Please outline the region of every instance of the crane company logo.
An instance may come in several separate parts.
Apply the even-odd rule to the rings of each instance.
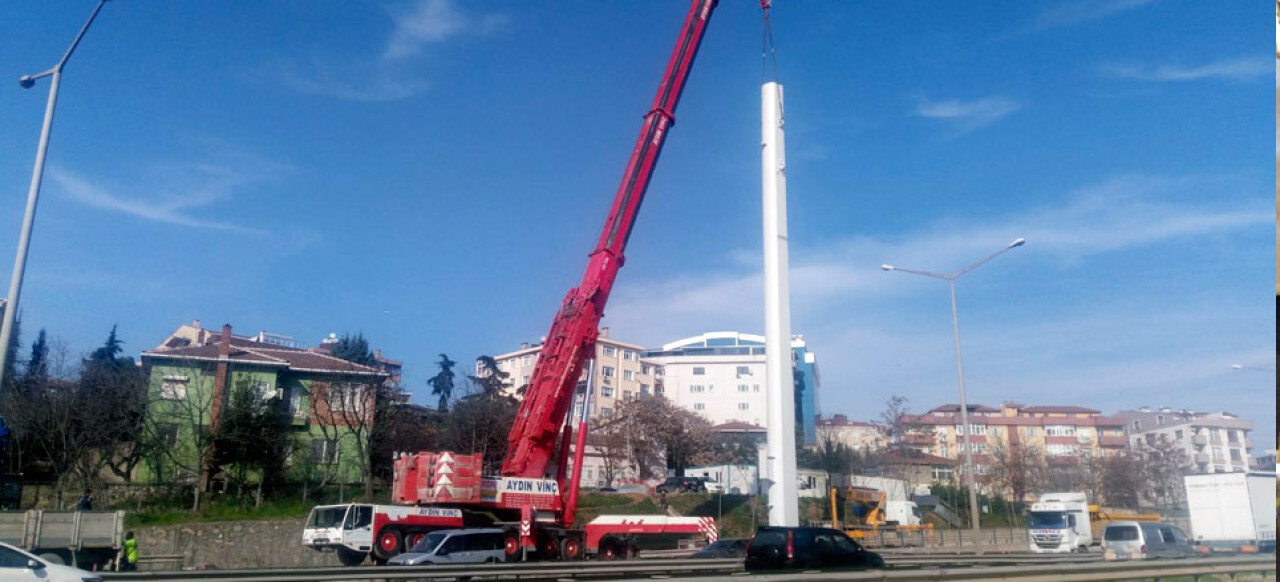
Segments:
[[[559,495],[558,483],[553,480],[505,478],[502,480],[500,488],[503,493],[519,493],[549,495]]]

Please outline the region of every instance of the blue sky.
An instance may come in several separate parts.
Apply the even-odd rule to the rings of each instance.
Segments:
[[[312,344],[330,332],[363,332],[388,355],[406,361],[408,386],[423,400],[436,353],[462,360],[513,349],[544,334],[564,292],[578,281],[687,7],[687,2],[463,2],[459,0],[154,2],[115,0],[108,4],[66,71],[22,303],[26,330],[46,328],[76,354],[92,348],[116,322],[131,351],[151,348],[181,322],[232,323],[239,332],[275,331]],[[1037,3],[777,2],[774,17],[780,77],[787,94],[793,332],[805,335],[820,359],[822,411],[875,419],[889,395],[906,395],[914,412],[956,399],[947,291],[943,282],[879,270],[880,264],[949,272],[1022,236],[1029,243],[963,277],[957,286],[970,402],[1086,405],[1109,412],[1144,405],[1233,411],[1256,422],[1258,446],[1274,441],[1273,201],[1264,195],[1265,83],[1273,65],[1262,50],[1270,14],[1258,3],[1069,0]],[[710,330],[761,331],[759,137],[760,13],[746,0],[717,8],[646,200],[606,320],[616,338],[652,346]],[[4,81],[0,96],[0,261],[12,257],[48,85],[26,90]],[[0,80],[37,72],[54,63],[93,5],[86,1],[0,3]]]

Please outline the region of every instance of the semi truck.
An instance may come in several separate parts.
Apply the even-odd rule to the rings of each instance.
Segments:
[[[0,511],[0,541],[25,550],[49,562],[89,570],[101,569],[114,558],[123,541],[124,511],[72,511],[28,510],[24,511]]]
[[[1218,552],[1223,551],[1274,552],[1276,547],[1276,523],[1273,518],[1272,499],[1276,491],[1276,478],[1268,473],[1238,473],[1189,475],[1184,478],[1192,539],[1203,551]]]
[[[1028,514],[1029,544],[1031,551],[1037,553],[1066,553],[1087,551],[1095,539],[1090,526],[1089,507],[1085,492],[1044,493],[1038,502],[1033,503]]]
[[[696,517],[644,516],[603,516],[581,526],[576,518],[586,433],[589,389],[582,394],[581,417],[570,418],[580,378],[595,348],[600,322],[618,273],[625,260],[624,252],[660,153],[674,123],[674,112],[718,0],[692,0],[655,98],[646,115],[595,248],[589,253],[586,269],[577,287],[569,290],[551,324],[508,436],[508,449],[497,474],[486,474],[483,456],[447,451],[399,454],[394,461],[391,505],[353,505],[316,507],[304,528],[303,543],[317,550],[337,551],[344,564],[358,564],[368,556],[381,563],[411,547],[414,540],[431,530],[483,524],[504,528],[506,559],[578,559],[590,553],[613,559],[631,556],[646,536],[702,535],[712,541],[716,536],[714,519]],[[761,8],[768,13],[770,0],[761,0]]]

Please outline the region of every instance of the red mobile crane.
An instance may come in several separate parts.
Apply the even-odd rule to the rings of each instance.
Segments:
[[[509,560],[530,552],[539,559],[574,559],[591,552],[610,559],[627,555],[639,535],[655,533],[689,533],[716,537],[715,522],[709,518],[654,516],[602,516],[578,530],[574,524],[586,431],[586,420],[579,421],[576,436],[568,415],[585,362],[594,352],[599,323],[619,269],[624,263],[624,251],[655,165],[674,119],[674,112],[717,0],[693,0],[653,104],[648,111],[597,245],[591,254],[580,284],[568,292],[547,336],[509,436],[509,449],[499,476],[484,476],[482,456],[427,452],[401,455],[395,460],[392,506],[317,506],[304,533],[304,544],[317,549],[337,549],[344,563],[359,563],[369,551],[379,561],[411,548],[427,531],[473,523],[464,513],[486,512],[505,525],[505,548]],[[571,442],[575,442],[572,476],[565,476]],[[761,0],[762,9],[769,10],[769,0]]]

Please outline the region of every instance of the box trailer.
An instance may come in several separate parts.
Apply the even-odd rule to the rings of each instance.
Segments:
[[[124,511],[61,511],[29,510],[25,511],[0,511],[0,541],[28,551],[50,562],[78,567],[86,570],[101,569],[114,558],[123,541]]]
[[[1273,514],[1273,498],[1276,492],[1276,478],[1268,473],[1241,473],[1187,475],[1184,480],[1193,541],[1211,551],[1275,551],[1276,525]]]

